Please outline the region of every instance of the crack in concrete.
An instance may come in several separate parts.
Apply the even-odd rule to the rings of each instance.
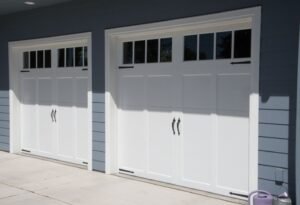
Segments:
[[[38,195],[39,196],[47,198],[51,200],[57,201],[58,202],[63,203],[67,205],[72,205],[71,203],[55,198],[50,196],[38,193],[34,191],[25,189],[26,188],[19,187],[12,185],[6,183],[0,182],[2,184],[10,187],[13,188],[27,192]],[[1,198],[0,199],[0,200],[3,199],[16,196],[18,195],[10,195],[12,196]]]

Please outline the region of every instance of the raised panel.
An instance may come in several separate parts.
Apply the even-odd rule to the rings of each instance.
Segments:
[[[215,82],[212,75],[187,75],[183,77],[183,107],[186,108],[202,108],[202,109],[206,108],[210,109],[215,107],[214,103],[213,102],[215,89],[214,91],[215,86],[214,84]]]
[[[217,106],[218,110],[235,110],[248,112],[249,110],[250,85],[250,76],[248,75],[242,75],[236,74],[238,75],[218,75],[217,80]]]

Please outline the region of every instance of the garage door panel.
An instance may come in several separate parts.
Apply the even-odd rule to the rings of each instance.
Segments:
[[[183,173],[182,174],[182,180],[188,182],[201,185],[208,186],[212,185],[213,181],[214,165],[213,167],[214,156],[212,147],[214,143],[214,134],[213,117],[210,111],[204,110],[185,109],[184,111],[182,127],[183,132],[181,136],[181,140],[182,166]]]
[[[76,116],[75,115],[73,107],[74,98],[73,79],[71,78],[61,78],[57,80],[57,103],[59,107],[57,111],[57,115],[58,137],[59,150],[59,154],[65,157],[73,158],[75,151],[75,124],[74,120]]]
[[[183,107],[186,108],[206,108],[210,109],[214,107],[214,95],[215,81],[213,76],[209,74],[205,75],[185,75],[183,78]]]
[[[145,104],[145,92],[144,88],[145,78],[142,76],[125,76],[121,78],[120,85],[121,105],[121,107],[128,106],[134,106],[143,107]]]
[[[36,103],[37,98],[36,93],[36,79],[32,78],[26,78],[22,79],[22,103],[28,105],[35,105]]]
[[[160,111],[153,111],[149,113],[149,139],[148,146],[149,154],[148,152],[149,161],[148,163],[149,173],[157,177],[161,177],[162,179],[167,178],[172,178],[173,174],[174,167],[173,166],[175,151],[174,143],[172,139],[173,135],[172,134],[172,130],[171,126],[172,118],[170,115],[172,110],[162,110]]]
[[[148,106],[153,108],[156,107],[164,107],[168,108],[173,106],[175,101],[176,90],[173,89],[177,87],[176,82],[173,76],[169,75],[170,76],[164,76],[166,75],[161,76],[157,75],[158,76],[151,76],[147,78],[147,102]]]
[[[119,143],[118,141],[119,147],[119,168],[127,168],[131,170],[139,171],[140,172],[144,172],[146,168],[146,163],[147,139],[145,134],[146,132],[146,117],[143,112],[138,111],[134,110],[124,110],[120,112],[120,121],[122,124],[119,129]]]
[[[23,123],[22,130],[22,148],[27,149],[33,149],[33,150],[37,149],[37,137],[36,130],[37,122],[36,118],[37,114],[36,105],[36,79],[32,79],[28,78],[30,79],[22,79],[22,104],[23,102],[22,109],[22,125]]]
[[[217,78],[217,102],[218,110],[230,110],[249,111],[249,106],[250,84],[250,76],[248,75],[241,75],[235,74],[237,75],[218,75]]]
[[[227,113],[218,113],[217,130],[218,130],[217,139],[217,162],[218,166],[217,171],[217,186],[222,187],[229,190],[239,190],[237,191],[248,193],[248,174],[249,166],[248,162],[249,154],[249,121],[248,117],[243,117],[243,113],[236,112],[234,115],[228,117]]]

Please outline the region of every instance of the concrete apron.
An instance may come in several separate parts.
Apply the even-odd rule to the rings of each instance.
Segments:
[[[181,190],[175,187],[168,187],[158,183],[149,183],[143,180],[135,180],[131,178],[110,175],[106,175],[98,172],[92,172],[79,168],[55,162],[24,156],[9,154],[4,152],[0,152],[0,205],[22,205],[26,204],[35,205],[97,205],[170,205],[236,205],[243,201],[236,200],[230,201],[226,198],[217,198],[210,194],[206,195],[205,192],[193,192],[189,189]]]

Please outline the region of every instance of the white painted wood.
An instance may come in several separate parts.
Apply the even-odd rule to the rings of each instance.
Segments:
[[[111,120],[107,122],[106,126],[108,134],[106,144],[109,157],[106,158],[111,166],[106,167],[109,173],[117,172],[120,156],[119,143],[113,143],[122,140],[119,130],[123,129],[122,118],[114,111],[119,107],[124,112],[124,107],[120,106],[119,96],[123,94],[124,87],[118,90],[115,89],[117,72],[121,76],[125,71],[115,71],[121,58],[116,56],[116,43],[130,40],[149,39],[159,36],[173,36],[174,63],[172,72],[168,73],[158,65],[144,66],[144,69],[136,69],[126,74],[145,76],[143,83],[148,82],[149,75],[176,75],[176,88],[181,97],[177,95],[173,106],[168,110],[167,102],[164,95],[159,95],[166,86],[172,94],[171,87],[166,84],[152,88],[159,93],[149,102],[154,104],[156,109],[149,109],[147,96],[151,95],[146,92],[144,99],[147,99],[144,108],[131,107],[131,112],[140,113],[139,124],[143,123],[144,115],[152,116],[151,122],[154,126],[148,128],[146,135],[156,134],[155,139],[159,139],[162,145],[165,136],[163,131],[168,118],[166,112],[171,117],[181,118],[182,122],[180,126],[181,136],[176,135],[169,143],[174,145],[174,156],[181,162],[173,162],[174,172],[168,175],[174,176],[168,179],[167,174],[156,178],[140,168],[138,176],[141,176],[226,195],[229,195],[229,191],[245,194],[257,188],[257,172],[258,160],[257,156],[258,122],[258,97],[259,40],[260,8],[253,8],[205,16],[117,29],[106,30],[106,74],[107,78],[106,85],[106,108],[106,114]],[[234,66],[230,65],[231,60],[220,60],[179,64],[182,60],[182,43],[179,39],[180,36],[197,33],[241,29],[252,27],[252,52],[251,65],[238,65]],[[140,99],[140,95],[134,95],[137,89],[144,87],[135,85],[128,96],[134,97],[130,105],[134,106]],[[160,172],[166,172],[166,168],[171,166],[168,161],[159,165]],[[116,118],[119,125],[117,135],[111,129],[116,126]],[[126,119],[129,125],[131,117],[129,113]],[[141,162],[145,154],[137,156]],[[145,160],[149,162],[150,156],[149,151]],[[146,91],[150,86],[146,83]]]
[[[34,154],[80,164],[87,161],[90,171],[92,168],[92,128],[91,123],[92,119],[91,78],[91,48],[88,48],[89,52],[88,58],[89,64],[87,71],[82,71],[81,68],[57,68],[57,48],[66,47],[87,46],[91,45],[91,33],[82,34],[17,42],[10,43],[11,59],[15,59],[16,64],[11,63],[11,72],[15,74],[12,79],[15,84],[11,83],[14,95],[10,95],[12,102],[16,102],[16,97],[19,101],[13,107],[14,116],[20,116],[21,138],[19,145],[16,143],[11,144],[13,152],[18,152],[22,149],[28,149]],[[52,49],[52,69],[35,69],[28,73],[22,73],[20,76],[20,84],[16,78],[20,73],[20,68],[22,68],[22,51],[44,49],[46,49]],[[29,102],[35,106],[24,105],[22,96],[26,96],[23,92],[31,92],[23,88],[22,82],[27,78],[32,79],[35,89],[35,98],[34,102]],[[52,121],[51,114],[52,110],[56,110],[56,123]],[[28,108],[33,110],[30,116],[24,113]],[[14,132],[10,141],[18,141]],[[24,135],[23,129],[30,130],[30,126],[34,129]],[[32,144],[31,146],[24,146],[23,140]],[[29,116],[34,122],[30,124]],[[22,90],[17,94],[19,86]],[[18,112],[19,105],[22,109]],[[67,97],[72,94],[72,98]],[[32,113],[36,114],[32,118]]]

